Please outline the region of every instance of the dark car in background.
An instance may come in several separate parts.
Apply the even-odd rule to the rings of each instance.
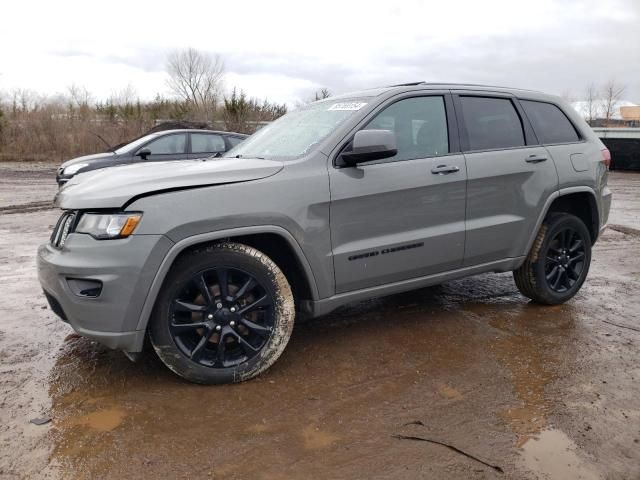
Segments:
[[[238,133],[195,129],[181,129],[179,130],[166,130],[146,135],[109,152],[79,157],[67,161],[61,165],[57,172],[56,179],[60,187],[77,174],[93,170],[131,163],[192,159],[206,157],[224,153],[243,141],[248,135]]]

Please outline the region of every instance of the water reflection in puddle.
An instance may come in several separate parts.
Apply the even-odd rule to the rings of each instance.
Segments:
[[[563,432],[556,429],[544,430],[538,435],[526,439],[522,446],[523,458],[526,468],[530,471],[547,480],[597,480],[602,478],[592,465],[581,459],[578,455],[578,446]]]
[[[571,305],[544,307],[525,305],[508,311],[487,305],[474,307],[489,318],[489,324],[501,333],[492,341],[490,349],[500,363],[509,371],[518,402],[500,413],[517,436],[516,447],[521,449],[524,468],[538,477],[547,480],[593,480],[602,478],[593,465],[586,460],[576,444],[562,431],[550,426],[548,418],[558,400],[548,394],[547,388],[562,375],[563,368],[575,360],[576,353],[572,336],[579,334],[575,317],[576,313]]]

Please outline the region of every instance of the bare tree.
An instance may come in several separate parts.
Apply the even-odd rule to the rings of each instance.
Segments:
[[[324,87],[314,91],[310,96],[304,99],[297,101],[295,105],[296,108],[301,108],[311,103],[331,97],[332,94],[328,88]]]
[[[331,92],[326,88],[321,88],[321,89],[315,92],[313,101],[316,101],[328,98],[331,96]]]
[[[138,101],[139,97],[136,88],[130,83],[125,86],[125,87],[118,90],[114,90],[109,98],[109,102],[116,106],[127,105],[131,105]]]
[[[586,93],[586,108],[587,120],[590,125],[597,119],[600,113],[601,106],[598,91],[596,87],[593,83],[590,83],[587,88]]]
[[[265,123],[272,121],[286,113],[287,109],[285,104],[270,103],[266,98],[261,102],[254,98],[248,98],[243,89],[238,92],[235,87],[230,95],[225,95],[222,110],[222,114],[226,130],[247,133],[251,133],[255,132],[256,128]]]
[[[4,143],[4,131],[6,127],[5,126],[6,121],[2,103],[2,97],[0,97],[0,150],[1,150]]]
[[[185,50],[175,51],[167,56],[167,71],[169,75],[168,85],[174,93],[184,101],[193,105],[195,111],[208,119],[212,117],[223,86],[224,66],[222,59],[217,55],[210,55],[189,47]]]
[[[92,95],[86,87],[77,85],[78,84],[72,83],[67,89],[70,99],[74,106],[78,108],[88,107],[92,100]]]
[[[15,88],[10,92],[12,107],[12,111],[14,115],[18,112],[27,112],[36,108],[39,104],[39,97],[36,92],[26,89]]]
[[[617,84],[614,80],[610,80],[605,86],[603,91],[604,95],[603,103],[604,117],[607,124],[608,124],[616,112],[616,108],[625,90],[625,86]]]
[[[77,85],[74,83],[67,88],[68,94],[68,109],[71,116],[77,115],[83,121],[87,119],[90,113],[90,106],[93,101],[93,97],[86,87]]]

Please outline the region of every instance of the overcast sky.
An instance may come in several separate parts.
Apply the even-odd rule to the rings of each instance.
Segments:
[[[624,98],[640,104],[640,0],[551,0],[387,1],[259,1],[215,2],[210,0],[182,2],[94,1],[25,1],[5,1],[0,8],[0,92],[19,87],[50,94],[64,92],[71,83],[85,87],[101,100],[131,84],[141,98],[152,98],[157,93],[168,94],[164,69],[167,51],[189,47],[221,55],[226,63],[226,89],[236,86],[244,89],[249,95],[292,104],[311,95],[316,88],[327,87],[334,93],[389,84],[420,80],[493,84],[536,89],[558,94],[569,92],[575,99],[581,97],[588,82],[601,84],[613,79],[627,87]]]

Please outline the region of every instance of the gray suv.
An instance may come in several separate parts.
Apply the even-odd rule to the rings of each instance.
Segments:
[[[297,316],[319,317],[346,303],[414,289],[480,273],[513,271],[516,285],[525,296],[541,304],[559,304],[573,297],[586,279],[591,259],[591,248],[606,223],[612,196],[606,184],[610,154],[584,121],[560,98],[532,91],[483,86],[415,83],[363,91],[312,103],[269,124],[221,158],[135,165],[78,175],[60,190],[55,200],[63,212],[49,242],[38,249],[39,278],[52,309],[80,334],[137,357],[147,336],[165,365],[182,377],[198,383],[227,383],[252,378],[271,366],[286,348]]]

